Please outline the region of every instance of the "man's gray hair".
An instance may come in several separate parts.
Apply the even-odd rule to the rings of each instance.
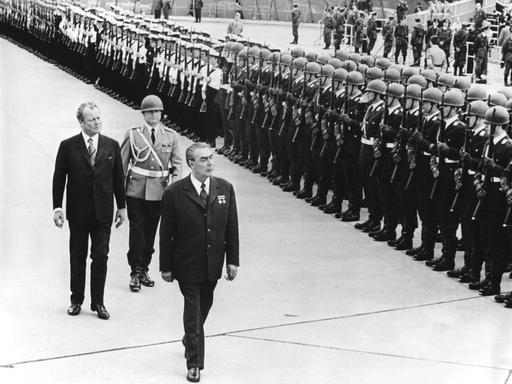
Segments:
[[[93,102],[83,102],[78,108],[76,115],[77,118],[80,123],[81,123],[84,121],[83,112],[85,108],[95,109],[99,109],[97,105]]]
[[[209,144],[204,142],[195,142],[187,148],[186,153],[186,159],[187,165],[191,166],[190,165],[189,161],[194,160],[194,155],[196,150],[202,148],[211,148]]]

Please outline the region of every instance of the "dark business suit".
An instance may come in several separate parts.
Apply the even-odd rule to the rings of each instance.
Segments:
[[[123,181],[123,171],[119,144],[115,140],[99,134],[97,151],[93,167],[82,134],[80,134],[61,142],[56,159],[53,181],[53,205],[54,209],[62,206],[64,191],[66,185],[66,212],[70,230],[71,295],[71,303],[82,304],[84,297],[86,261],[89,235],[91,238],[91,304],[103,304],[103,297],[107,266],[110,232],[113,219],[113,194],[119,209],[125,208]]]
[[[163,195],[160,235],[160,271],[165,272],[172,272],[178,282],[185,301],[184,314],[185,341],[187,354],[187,368],[198,367],[202,369],[204,365],[204,335],[203,326],[213,301],[213,293],[217,280],[221,277],[225,255],[227,264],[239,266],[239,244],[237,211],[234,191],[230,182],[211,176],[207,207],[204,207],[198,194],[189,176],[168,186]]]

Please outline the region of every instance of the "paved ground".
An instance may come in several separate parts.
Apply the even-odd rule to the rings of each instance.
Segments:
[[[201,382],[210,383],[436,383],[511,383],[512,355],[511,311],[493,302],[492,298],[482,298],[440,273],[436,273],[399,252],[369,240],[367,236],[303,203],[222,157],[216,157],[218,175],[234,182],[239,206],[241,241],[241,268],[235,282],[219,282],[215,302],[207,326],[207,356]],[[103,322],[88,310],[88,297],[81,315],[71,319],[65,312],[69,302],[68,231],[54,228],[51,218],[51,181],[55,155],[60,141],[80,131],[74,115],[80,101],[95,100],[101,107],[105,134],[120,140],[127,128],[141,120],[138,113],[12,44],[0,38],[0,149],[3,165],[0,174],[0,246],[2,281],[0,288],[0,383],[174,383],[185,382],[185,364],[182,344],[182,298],[176,285],[163,283],[154,262],[149,273],[157,280],[155,287],[136,294],[129,292],[127,258],[128,226],[113,231],[105,302],[113,318]],[[507,278],[503,288],[512,289],[511,281]]]

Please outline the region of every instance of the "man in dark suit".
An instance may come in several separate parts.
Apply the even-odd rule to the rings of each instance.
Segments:
[[[204,333],[203,326],[213,301],[213,293],[218,280],[221,276],[225,255],[227,275],[226,279],[233,280],[236,276],[239,259],[239,243],[237,209],[233,186],[225,180],[211,176],[213,171],[213,151],[207,143],[195,143],[186,150],[187,163],[192,171],[190,176],[175,182],[166,188],[163,196],[162,213],[160,232],[160,270],[165,281],[171,282],[176,278],[184,298],[184,321],[185,335],[183,339],[188,371],[187,380],[197,383],[200,379],[200,371],[204,366]]]
[[[84,298],[88,238],[91,237],[91,310],[97,312],[98,317],[107,320],[110,316],[103,303],[111,227],[113,219],[113,194],[115,197],[118,209],[115,216],[116,228],[124,222],[126,216],[123,180],[123,170],[119,144],[115,140],[100,134],[101,126],[100,114],[97,106],[93,103],[88,102],[80,105],[77,112],[77,118],[82,129],[81,133],[61,142],[56,159],[53,180],[53,194],[54,222],[57,227],[62,228],[65,220],[62,205],[65,185],[67,190],[66,197],[66,210],[70,231],[71,297],[71,305],[68,309],[68,315],[79,315]]]

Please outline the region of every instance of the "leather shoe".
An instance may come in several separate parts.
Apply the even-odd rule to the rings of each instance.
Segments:
[[[155,283],[154,280],[151,279],[147,271],[145,271],[140,274],[140,283],[143,285],[147,287],[153,287]]]
[[[396,232],[392,230],[388,229],[384,230],[386,231],[382,231],[374,236],[373,237],[375,241],[381,242],[388,241],[392,240],[396,238]]]
[[[434,267],[441,263],[445,259],[442,257],[440,257],[438,258],[426,261],[425,265],[429,266],[430,267]]]
[[[140,291],[141,287],[141,283],[139,278],[139,274],[137,272],[133,272],[135,273],[132,273],[129,285],[130,289],[132,292],[136,292]]]
[[[411,249],[413,244],[412,243],[412,238],[408,237],[402,237],[400,241],[396,244],[395,249],[396,250],[403,251],[405,250],[406,251]]]
[[[400,237],[390,240],[387,243],[388,246],[392,247],[396,247],[397,245],[404,237],[402,234]]]
[[[294,184],[293,183],[291,180],[288,180],[288,181],[281,183],[280,186],[282,189],[286,188]]]
[[[511,300],[512,298],[512,292],[506,292],[508,293],[503,293],[495,296],[494,299],[495,301],[499,303],[503,303],[507,300]]]
[[[435,271],[448,271],[453,270],[454,266],[454,261],[450,261],[446,259],[443,260],[436,265],[435,265],[433,269]]]
[[[473,274],[470,270],[469,272],[464,274],[459,278],[459,282],[462,283],[476,283],[480,281],[480,277],[478,273],[478,275]]]
[[[313,207],[317,207],[326,203],[326,199],[325,197],[321,197],[318,195],[317,195],[312,199],[311,204]]]
[[[463,268],[459,268],[451,270],[450,269],[447,273],[447,276],[453,278],[459,278],[461,277],[468,272],[469,272],[469,268],[466,266],[461,267]]]
[[[267,171],[267,167],[265,166],[260,165],[262,164],[257,164],[252,170],[253,173],[260,173],[265,172]]]
[[[468,288],[471,290],[478,290],[482,289],[491,282],[489,280],[487,277],[483,279],[485,280],[474,282],[468,284]]]
[[[284,187],[283,186],[283,191],[288,192],[300,191],[298,190],[300,189],[299,185],[295,184],[292,182],[291,182]]]
[[[483,296],[499,295],[501,293],[500,286],[492,283],[493,282],[489,282],[486,286],[479,290],[480,295]]]
[[[193,382],[199,382],[200,380],[200,371],[199,367],[193,367],[188,370],[187,377],[186,377],[188,381]]]
[[[91,304],[91,311],[96,312],[97,312],[98,319],[99,318],[104,320],[108,320],[110,317],[110,315],[104,306],[105,305],[99,304]]]
[[[366,233],[375,232],[375,233],[381,230],[381,226],[380,222],[372,222],[372,224],[371,224],[361,230]]]
[[[360,215],[358,211],[351,211],[341,217],[341,221],[346,222],[350,222],[359,221],[360,219]]]
[[[412,248],[406,251],[406,255],[411,256],[415,256],[420,253],[423,249],[423,247],[422,246],[418,246],[420,247]]]
[[[417,261],[425,261],[433,259],[433,252],[431,251],[422,250],[417,254],[413,258]]]
[[[312,196],[312,191],[305,188],[304,188],[297,192],[294,192],[294,195],[299,199],[306,199]]]
[[[364,222],[360,223],[356,223],[353,227],[359,230],[362,230],[368,226],[374,223],[373,222],[371,219],[369,219]]]
[[[73,316],[75,316],[79,314],[81,310],[81,305],[76,303],[72,303],[70,307],[67,310],[68,315]]]
[[[324,213],[329,214],[333,214],[337,213],[341,211],[341,204],[338,202],[334,200],[333,200],[328,204],[319,206],[319,210],[320,208]]]
[[[508,298],[505,301],[505,307],[508,308],[512,308],[512,297]]]
[[[279,176],[275,178],[270,180],[273,185],[275,185],[279,186],[280,184],[284,184],[288,183],[289,179],[281,176]]]

